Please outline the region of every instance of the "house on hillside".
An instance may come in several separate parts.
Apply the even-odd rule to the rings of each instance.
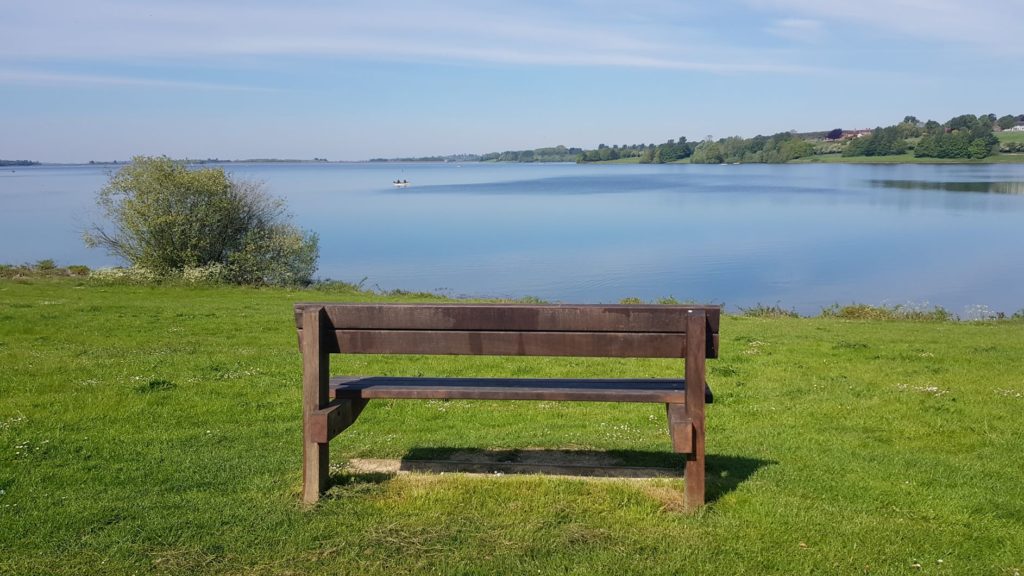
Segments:
[[[1024,132],[1024,124],[1019,124],[1017,125],[1012,127],[1005,130],[1005,131],[1018,132]]]
[[[873,133],[873,129],[861,129],[845,130],[844,128],[841,139],[843,140],[847,140],[869,136]]]

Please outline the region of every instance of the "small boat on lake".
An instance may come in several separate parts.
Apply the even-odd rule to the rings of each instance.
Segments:
[[[392,182],[393,186],[397,188],[404,188],[409,186],[409,182],[406,180],[396,180]]]

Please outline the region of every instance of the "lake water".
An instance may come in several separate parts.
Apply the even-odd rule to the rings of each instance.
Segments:
[[[833,303],[941,305],[960,315],[975,305],[1009,313],[1024,307],[1024,165],[672,165],[468,164],[235,164],[226,168],[238,177],[262,180],[273,194],[285,197],[298,225],[321,235],[320,277],[359,282],[370,288],[436,291],[452,295],[535,297],[562,302],[616,302],[625,297],[723,302],[730,308],[776,303],[809,314]],[[106,180],[109,167],[43,166],[0,171],[0,263],[23,263],[51,257],[61,264],[116,265],[104,252],[84,248],[80,233],[96,216],[93,196]],[[391,180],[408,179],[408,189],[394,189]]]

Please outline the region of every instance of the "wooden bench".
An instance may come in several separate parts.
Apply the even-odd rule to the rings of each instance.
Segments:
[[[704,459],[705,403],[711,400],[705,377],[705,359],[718,357],[720,306],[611,305],[363,304],[296,303],[295,315],[303,361],[304,480],[303,501],[314,504],[327,486],[329,441],[354,422],[369,399],[440,399],[547,400],[664,403],[667,408],[668,426],[674,452],[687,455],[684,472],[686,505],[692,509],[704,504]],[[685,379],[545,379],[417,378],[374,376],[330,376],[331,353],[360,354],[434,354],[685,358]]]

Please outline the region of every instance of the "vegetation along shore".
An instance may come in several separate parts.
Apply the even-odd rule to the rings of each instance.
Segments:
[[[911,115],[896,124],[872,129],[836,129],[807,132],[783,132],[767,136],[760,135],[748,138],[737,136],[715,139],[709,136],[701,141],[690,141],[683,137],[658,144],[599,145],[595,150],[561,146],[470,155],[401,160],[419,160],[519,162],[639,163],[643,164],[692,163],[715,164],[813,162],[848,163],[1011,163],[1024,162],[1024,114],[998,116],[994,114],[975,115],[967,114],[954,117],[943,123],[932,120],[922,121]]]
[[[833,129],[828,131],[806,132],[789,131],[766,136],[760,135],[749,138],[734,136],[715,140],[710,136],[701,141],[690,141],[684,136],[660,144],[600,145],[594,149],[558,146],[480,154],[458,154],[394,158],[373,158],[368,162],[498,162],[531,163],[564,162],[615,164],[703,163],[708,164],[770,163],[1024,163],[1024,116],[987,114],[979,116],[968,114],[955,117],[942,124],[933,120],[922,122],[912,115],[893,125],[871,129]],[[252,163],[299,162],[329,163],[326,158],[299,160],[268,159],[224,160],[212,159],[185,159],[181,161],[191,165],[248,162]],[[0,166],[31,166],[39,162],[0,160]],[[122,164],[117,161],[99,162],[89,164]]]

